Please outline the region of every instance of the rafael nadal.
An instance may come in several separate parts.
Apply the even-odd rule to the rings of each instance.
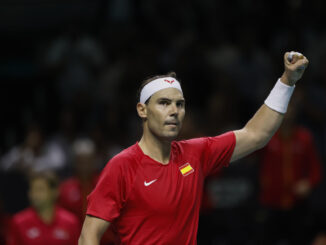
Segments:
[[[88,198],[88,206],[87,213],[79,240],[79,245],[99,245],[103,233],[110,226],[114,227],[119,237],[119,244],[147,244],[192,245],[197,244],[196,238],[203,185],[205,177],[234,161],[243,157],[254,151],[263,147],[270,139],[281,124],[296,83],[302,76],[309,60],[297,51],[284,54],[284,61],[285,71],[272,90],[262,106],[242,129],[230,132],[214,137],[205,137],[182,141],[174,141],[180,131],[185,114],[185,101],[180,84],[173,75],[159,76],[146,80],[141,89],[137,112],[143,122],[143,134],[141,140],[120,153],[110,160],[104,169],[97,185]]]

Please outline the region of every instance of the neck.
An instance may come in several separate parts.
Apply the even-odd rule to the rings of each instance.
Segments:
[[[139,140],[139,145],[145,155],[147,155],[153,159],[163,164],[168,164],[170,159],[171,143],[170,141],[165,141],[158,138],[153,135],[149,135],[145,133],[144,133],[140,141]]]
[[[37,211],[38,214],[43,222],[47,224],[51,223],[53,221],[54,213],[54,207],[55,209],[54,205],[48,205],[50,206],[43,207],[38,210]]]

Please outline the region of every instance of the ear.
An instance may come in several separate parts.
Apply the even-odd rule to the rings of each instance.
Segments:
[[[143,120],[147,118],[147,108],[146,104],[138,102],[136,107],[139,117],[143,119]]]

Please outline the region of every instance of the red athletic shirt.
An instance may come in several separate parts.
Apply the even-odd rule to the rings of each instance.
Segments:
[[[152,159],[143,153],[138,143],[126,149],[109,161],[103,171],[96,187],[88,198],[88,207],[87,214],[109,221],[115,228],[120,236],[121,244],[143,244],[195,245],[196,241],[200,206],[202,197],[203,185],[206,176],[217,171],[222,167],[228,165],[235,146],[235,136],[233,131],[220,136],[194,139],[176,142],[172,142],[170,160],[168,164],[164,165]]]
[[[53,222],[50,224],[46,224],[41,220],[33,208],[28,208],[18,213],[14,216],[12,220],[11,225],[7,239],[7,245],[77,245],[80,232],[80,225],[78,219],[74,215],[63,209],[57,207],[55,211],[55,216]]]

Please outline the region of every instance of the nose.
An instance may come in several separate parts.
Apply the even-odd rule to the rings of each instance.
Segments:
[[[171,103],[170,110],[170,115],[173,116],[177,115],[178,113],[178,108],[176,104],[177,103]]]

